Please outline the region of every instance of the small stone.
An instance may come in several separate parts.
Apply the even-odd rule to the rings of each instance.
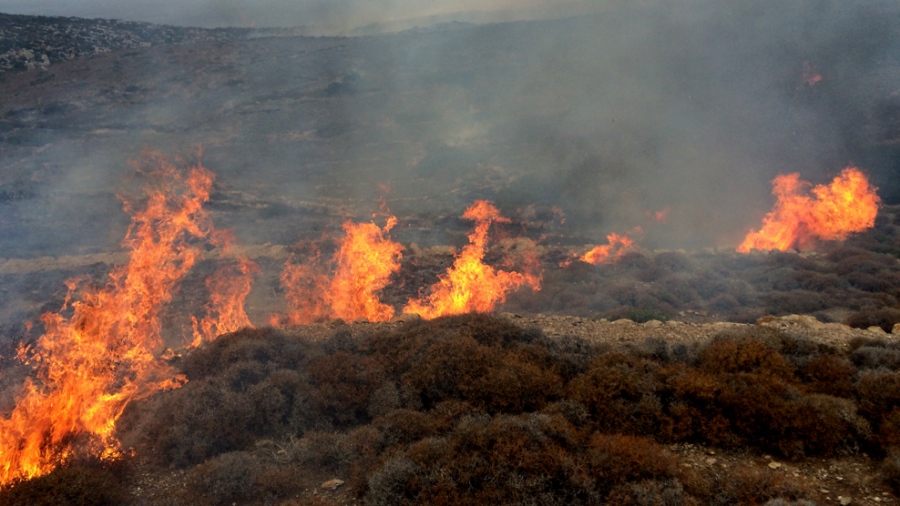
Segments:
[[[391,323],[409,323],[416,322],[422,320],[421,316],[417,314],[405,313],[401,313],[390,319]]]
[[[852,504],[852,498],[839,496],[838,498],[839,500],[839,504],[842,506],[848,506]]]
[[[768,467],[774,470],[775,469],[779,469],[782,465],[783,464],[773,461],[768,464]]]
[[[718,459],[710,457],[705,460],[705,461],[707,465],[712,465],[716,463]]]
[[[321,488],[327,490],[334,490],[346,483],[342,480],[335,478],[322,483]]]
[[[891,334],[896,335],[900,335],[900,323],[896,323],[892,328]]]
[[[879,334],[886,334],[886,332],[879,326],[871,326],[866,329],[870,332],[871,332]]]
[[[829,489],[823,488],[819,490],[821,493],[826,494],[830,493]]]
[[[618,324],[631,324],[635,323],[631,320],[626,318],[622,318],[614,321],[611,323]]]
[[[652,319],[642,324],[644,327],[651,328],[655,328],[659,327],[663,325],[663,322],[659,320],[653,319]]]

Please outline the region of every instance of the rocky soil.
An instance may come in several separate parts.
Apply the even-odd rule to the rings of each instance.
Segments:
[[[0,13],[0,77],[9,72],[28,70],[46,70],[53,64],[78,58],[90,57],[119,50],[133,48],[144,48],[164,44],[181,44],[205,41],[221,41],[242,39],[247,36],[248,30],[235,28],[213,29],[185,28],[119,20],[15,15]]]

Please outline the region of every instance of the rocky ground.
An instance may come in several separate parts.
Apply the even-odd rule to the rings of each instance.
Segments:
[[[0,13],[0,77],[7,73],[28,70],[47,70],[51,65],[78,58],[86,58],[124,49],[148,48],[154,45],[182,44],[206,41],[220,41],[245,39],[249,30],[232,28],[224,29],[205,29],[176,27],[118,20],[15,15]]]

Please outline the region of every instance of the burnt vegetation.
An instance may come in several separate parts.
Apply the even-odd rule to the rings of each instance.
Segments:
[[[883,477],[897,492],[900,445],[900,347],[886,339],[856,339],[845,352],[781,330],[761,326],[725,331],[705,345],[671,345],[659,339],[617,349],[578,338],[549,338],[538,330],[514,325],[509,319],[487,315],[464,315],[355,334],[338,323],[330,339],[315,340],[298,330],[250,329],[223,336],[177,360],[177,366],[190,380],[185,386],[130,405],[118,425],[119,437],[137,455],[112,469],[93,462],[68,464],[44,477],[11,485],[0,494],[0,504],[331,504],[329,497],[308,492],[335,475],[347,481],[343,493],[366,504],[766,504],[800,504],[821,499],[816,489],[781,474],[741,468],[709,469],[686,467],[671,445],[691,444],[793,460],[867,454],[883,460]],[[145,497],[135,492],[136,465],[142,474],[177,473],[177,485],[166,490],[166,498]]]

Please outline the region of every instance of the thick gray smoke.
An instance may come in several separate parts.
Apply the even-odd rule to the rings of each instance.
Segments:
[[[821,184],[851,163],[868,171],[888,202],[900,198],[896,179],[900,101],[900,9],[894,1],[659,1],[594,3],[596,13],[571,18],[479,25],[452,23],[393,34],[358,37],[284,37],[134,50],[50,67],[46,72],[6,78],[0,111],[5,127],[4,188],[25,188],[7,201],[0,258],[114,251],[127,221],[114,198],[129,172],[127,161],[147,148],[188,156],[202,145],[205,165],[219,175],[220,190],[213,203],[222,226],[232,226],[243,242],[288,244],[321,233],[322,221],[368,216],[382,195],[401,217],[398,238],[446,244],[441,228],[476,198],[494,199],[508,215],[528,206],[558,207],[568,216],[564,233],[589,242],[603,242],[605,234],[643,227],[647,247],[734,246],[771,206],[769,180],[778,173],[799,171],[805,179]],[[240,14],[260,26],[288,19],[290,24],[363,26],[411,17],[444,15],[449,3],[421,12],[400,2],[338,2],[258,4],[185,2],[167,12],[189,24],[239,24]],[[120,2],[108,5],[109,16],[147,17],[139,7]],[[528,11],[498,10],[511,18],[549,5],[536,2],[509,2]],[[652,218],[658,212],[668,215],[663,224]],[[288,16],[288,4],[304,10]]]

